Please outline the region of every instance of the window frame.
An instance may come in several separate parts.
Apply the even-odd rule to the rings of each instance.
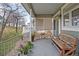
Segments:
[[[79,26],[73,26],[72,23],[73,22],[72,19],[72,12],[77,9],[79,8],[79,5],[76,6],[70,10],[64,13],[64,12],[63,13],[63,25],[65,28],[64,23],[64,15],[69,14],[69,19],[71,22],[70,26],[75,27],[79,27]],[[64,8],[66,7],[62,8],[63,11],[64,11]],[[70,23],[70,22],[69,21],[69,23]]]
[[[69,16],[69,12],[67,12],[63,14],[63,26],[67,26],[66,23],[66,19],[65,21],[64,16],[68,14]],[[69,19],[71,18],[69,17],[68,15]]]
[[[75,25],[73,24],[74,22],[74,20],[72,19],[72,26],[77,26],[79,27],[76,23]],[[72,17],[73,19],[73,11],[76,11],[74,10],[79,9],[79,7],[71,11],[72,13]],[[79,24],[79,21],[78,22]]]

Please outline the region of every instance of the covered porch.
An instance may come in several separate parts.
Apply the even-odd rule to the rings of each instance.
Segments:
[[[30,31],[30,40],[32,41],[31,35],[32,37],[31,33],[34,32],[35,34],[34,42],[35,41],[40,41],[38,39],[42,40],[40,39],[44,38],[45,39],[50,38],[50,39],[54,38],[59,37],[59,36],[61,33],[65,33],[67,36],[71,37],[72,36],[76,38],[77,40],[77,42],[79,37],[78,37],[79,32],[78,31],[79,27],[78,29],[78,24],[77,22],[76,26],[72,24],[77,20],[78,23],[78,17],[77,19],[73,21],[72,19],[75,19],[72,17],[75,17],[79,15],[75,12],[79,12],[75,9],[78,9],[79,7],[79,5],[74,3],[75,4],[69,4],[55,3],[49,3],[45,4],[41,3],[32,3],[30,4],[23,4],[23,5],[25,8],[30,14],[32,18],[31,21],[30,28],[31,26]],[[78,53],[77,49],[76,52]],[[75,13],[73,13],[74,11]],[[78,33],[76,33],[77,31]],[[67,37],[66,39],[68,39]],[[73,41],[72,39],[71,41]],[[74,33],[76,34],[73,34]],[[64,38],[63,39],[64,41]],[[78,47],[77,48],[78,50]]]
[[[25,10],[27,15],[26,16],[25,21],[23,17],[21,20],[18,21],[16,18],[12,23],[12,19],[11,22],[9,20],[7,24],[6,22],[6,27],[9,29],[8,27],[12,27],[11,28],[14,29],[11,37],[12,37],[11,39],[10,37],[6,38],[9,39],[9,40],[1,41],[0,44],[0,46],[3,48],[0,48],[0,53],[1,51],[0,55],[4,55],[15,56],[19,55],[18,56],[22,55],[29,56],[61,56],[59,55],[64,56],[75,55],[79,55],[79,4],[75,3],[24,3],[20,4],[24,7],[24,11]],[[28,48],[30,52],[30,53],[27,52]],[[14,36],[13,35],[14,31],[16,34],[16,36],[14,33]],[[20,31],[20,37],[18,34]],[[10,32],[12,32],[12,31],[10,28]],[[17,34],[18,36],[19,37],[16,38]],[[16,23],[14,22],[16,19]],[[13,40],[13,38],[15,35],[15,37]],[[10,41],[12,42],[7,42],[10,40]],[[16,16],[15,13],[14,15]],[[22,22],[21,24],[19,23]],[[8,36],[10,36],[9,34]],[[7,44],[7,46],[5,45]],[[11,50],[10,48],[11,46]],[[16,40],[17,39],[17,42]],[[5,47],[6,46],[6,49]]]

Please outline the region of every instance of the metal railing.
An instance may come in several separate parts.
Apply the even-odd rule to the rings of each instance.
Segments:
[[[0,56],[6,55],[6,54],[12,50],[12,48],[14,48],[17,41],[21,38],[21,34],[19,35],[16,34],[16,36],[12,37],[7,40],[0,42]]]
[[[4,56],[9,53],[12,49],[14,49],[16,42],[20,40],[22,36],[22,32],[20,30],[20,33],[18,29],[18,31],[17,34],[14,28],[13,30],[11,29],[9,30],[8,31],[8,33],[7,31],[6,30],[7,33],[5,33],[3,35],[2,40],[0,40],[0,56]],[[8,34],[9,31],[10,33],[9,32]]]

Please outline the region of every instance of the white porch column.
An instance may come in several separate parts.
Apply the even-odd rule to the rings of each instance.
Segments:
[[[36,18],[34,18],[34,29],[36,32]]]
[[[69,26],[72,26],[72,12],[70,10],[69,15]]]
[[[54,24],[53,20],[54,20],[52,17],[52,35],[54,35],[54,27],[53,22]]]
[[[30,40],[31,42],[31,38],[32,26],[32,16],[31,18],[32,13],[32,9],[30,9]]]

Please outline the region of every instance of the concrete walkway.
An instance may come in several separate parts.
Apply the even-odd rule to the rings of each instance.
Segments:
[[[39,40],[38,40],[34,42],[33,41],[34,46],[31,53],[27,55],[32,56],[59,56],[59,54],[56,48],[52,43],[52,40],[50,39],[41,39]]]

